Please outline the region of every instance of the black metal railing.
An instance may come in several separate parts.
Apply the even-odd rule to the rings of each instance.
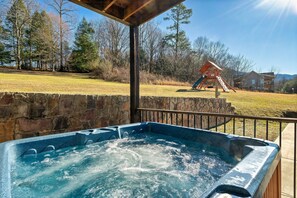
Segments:
[[[239,135],[263,139],[277,142],[281,148],[282,146],[282,132],[287,125],[287,124],[292,123],[294,132],[293,131],[294,137],[291,137],[294,143],[294,148],[292,152],[294,152],[293,173],[293,179],[292,183],[294,192],[292,194],[294,198],[296,197],[296,159],[297,155],[296,151],[297,143],[297,119],[293,118],[268,117],[236,115],[230,114],[198,112],[186,111],[166,110],[158,109],[142,108],[138,108],[142,122],[149,121],[158,122],[168,124],[184,126],[188,127],[206,129],[217,132],[229,133]]]

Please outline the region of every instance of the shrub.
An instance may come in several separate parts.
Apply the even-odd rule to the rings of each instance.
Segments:
[[[130,71],[128,68],[124,67],[112,67],[112,63],[109,61],[102,61],[97,68],[93,70],[93,74],[94,78],[98,78],[109,81],[125,83],[129,83],[130,81]],[[175,79],[168,77],[163,77],[165,76],[149,73],[145,71],[140,71],[140,83],[145,84],[166,85],[174,85],[189,86],[189,83],[185,83],[179,82]]]
[[[97,63],[99,64],[93,64],[91,67],[92,72],[93,70],[93,75],[97,78],[105,79],[108,78],[108,77],[112,71],[112,65],[109,61],[105,60],[104,61],[98,62]]]
[[[294,79],[287,81],[284,85],[282,91],[286,93],[297,93],[297,78],[294,78]]]

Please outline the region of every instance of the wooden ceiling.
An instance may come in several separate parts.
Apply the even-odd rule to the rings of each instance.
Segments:
[[[178,4],[185,0],[69,0],[72,2],[94,11],[123,23],[130,26],[137,26],[142,24],[146,22],[164,12],[168,10]]]

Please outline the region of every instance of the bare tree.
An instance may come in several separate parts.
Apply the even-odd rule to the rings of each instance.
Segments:
[[[140,27],[140,45],[143,52],[147,59],[148,60],[143,63],[144,64],[143,68],[150,73],[153,71],[153,67],[156,63],[158,56],[162,41],[162,33],[158,26],[158,25],[153,22],[149,22],[147,23],[146,23]]]
[[[232,56],[234,55],[229,55],[228,58],[228,67],[233,70],[233,75],[238,76],[243,73],[249,72],[252,68],[254,65],[254,63],[250,60],[246,58],[242,55]]]
[[[199,37],[194,41],[193,48],[194,50],[198,59],[200,60],[204,59],[204,57],[206,54],[205,50],[208,48],[209,42],[208,38],[204,37]]]
[[[51,13],[50,12],[49,16],[52,22],[52,30],[53,38],[51,47],[52,53],[52,71],[54,71],[59,68],[61,62],[61,58],[60,55],[61,55],[60,50],[60,36],[59,38],[60,32],[60,25],[59,20],[60,22],[59,15],[58,15]],[[63,28],[62,26],[63,32],[63,38],[64,42],[66,41],[64,40],[69,40],[71,36],[71,32],[69,27],[67,23],[63,23]],[[63,59],[63,63],[66,62],[66,57],[67,53],[64,53],[65,49],[64,45],[65,43],[64,43],[62,44],[63,48],[62,54]]]
[[[227,68],[226,66],[223,72],[223,75],[227,80],[230,84],[232,84],[235,77],[238,77],[243,74],[250,71],[254,65],[254,63],[250,60],[246,58],[242,55],[238,55],[236,56],[229,54],[227,58]]]
[[[127,55],[126,53],[129,46],[129,35],[128,28],[122,24],[113,20],[108,19],[104,19],[104,20],[93,22],[93,29],[95,30],[94,39],[98,44],[100,51],[99,49],[101,56],[102,56],[108,60],[115,66],[121,67],[125,65],[126,65],[126,61],[125,56]]]
[[[210,41],[208,38],[204,37],[198,37],[194,42],[194,49],[195,53],[198,58],[200,64],[205,64],[203,63],[207,60],[211,60],[214,61],[219,65],[222,67],[228,67],[228,65],[229,59],[228,61],[229,50],[224,44],[218,41],[216,42]]]
[[[72,7],[69,1],[67,0],[52,0],[47,4],[55,11],[59,18],[58,24],[59,24],[59,49],[60,70],[60,71],[64,71],[65,70],[64,65],[64,51],[65,35],[70,29],[64,27],[68,27],[68,24],[73,22],[73,15],[75,10]]]
[[[237,76],[242,73],[245,72],[249,71],[254,66],[253,62],[248,59],[242,55],[235,56],[230,53],[228,48],[222,43],[218,41],[214,42],[205,37],[199,37],[195,40],[194,44],[194,48],[195,54],[197,58],[197,62],[202,66],[206,60],[212,60],[224,69],[223,74],[224,77],[227,78],[230,83],[233,81],[234,76]]]
[[[280,73],[280,69],[278,67],[272,66],[271,65],[270,72],[272,72],[276,75]]]

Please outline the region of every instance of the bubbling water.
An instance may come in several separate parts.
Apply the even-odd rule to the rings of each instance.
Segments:
[[[237,161],[227,153],[214,147],[161,135],[149,133],[136,134],[128,138],[100,142],[91,145],[68,148],[38,154],[34,157],[22,157],[18,159],[12,165],[12,185],[13,197],[55,197],[198,197],[221,177],[234,167]]]

